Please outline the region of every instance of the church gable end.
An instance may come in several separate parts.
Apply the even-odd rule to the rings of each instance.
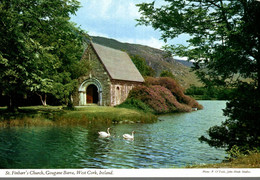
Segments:
[[[95,103],[93,104],[113,106],[117,105],[121,103],[126,99],[128,95],[130,90],[135,86],[144,82],[144,80],[140,73],[137,69],[128,55],[124,52],[103,46],[94,43],[90,43],[90,44],[84,53],[82,57],[82,61],[90,61],[91,66],[91,70],[86,75],[79,78],[79,88],[77,93],[74,98],[74,104],[79,106]]]
[[[88,46],[82,57],[81,61],[90,61],[91,67],[91,69],[89,73],[79,78],[79,86],[80,84],[79,91],[79,95],[78,100],[73,104],[78,105],[85,105],[94,103],[98,104],[99,105],[110,105],[110,83],[111,83],[109,74],[107,72],[104,66],[101,62],[93,47],[92,46]],[[90,92],[89,97],[92,93],[93,97],[93,98],[93,102],[90,101],[92,100],[88,98],[88,94],[87,90],[90,85],[95,86],[93,92],[89,91]],[[98,102],[96,103],[94,100],[98,97]],[[99,97],[94,96],[97,93]],[[98,92],[97,92],[96,91],[96,87],[97,89]],[[92,90],[91,88],[88,90]]]

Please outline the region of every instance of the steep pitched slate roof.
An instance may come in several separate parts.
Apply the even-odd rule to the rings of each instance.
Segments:
[[[122,80],[140,82],[144,82],[144,80],[142,76],[128,55],[128,54],[122,51],[103,46],[95,43],[91,43],[91,44],[102,62],[107,70],[112,79],[118,80]]]

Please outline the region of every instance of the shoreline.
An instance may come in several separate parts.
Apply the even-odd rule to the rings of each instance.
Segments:
[[[124,123],[128,124],[137,123],[150,123],[157,122],[158,116],[151,113],[146,113],[135,109],[119,108],[112,107],[94,106],[75,107],[75,110],[66,110],[61,107],[63,106],[30,106],[28,107],[20,107],[18,112],[8,112],[5,107],[0,107],[0,114],[1,112],[0,121],[0,127],[13,127],[20,126],[18,127],[41,126],[67,126],[82,125],[105,124],[119,124]]]
[[[231,161],[224,162],[224,161],[220,163],[213,164],[197,165],[186,166],[185,168],[190,168],[188,169],[197,168],[260,168],[260,152],[250,152],[248,155],[244,155],[242,154],[236,158],[229,160]]]

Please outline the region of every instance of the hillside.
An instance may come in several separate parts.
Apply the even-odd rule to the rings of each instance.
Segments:
[[[193,65],[193,63],[188,61],[176,59],[174,60],[182,64],[187,67],[192,67]]]
[[[168,70],[172,72],[179,82],[184,88],[187,88],[192,84],[199,86],[201,85],[201,84],[196,76],[194,72],[190,72],[190,67],[186,66],[182,63],[178,62],[171,57],[168,56],[166,52],[161,50],[146,46],[137,44],[123,43],[113,39],[108,39],[108,38],[92,36],[92,41],[95,43],[116,49],[126,51],[128,54],[133,55],[138,55],[144,58],[149,66],[151,66],[156,72],[156,74],[158,77],[162,70]]]

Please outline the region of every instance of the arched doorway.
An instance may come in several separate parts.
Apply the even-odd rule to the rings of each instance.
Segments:
[[[96,79],[95,78],[91,78],[86,80],[80,85],[79,90],[79,105],[82,106],[86,105],[90,103],[95,103],[99,105],[103,105],[102,96],[103,98],[102,91],[102,86],[100,82]],[[92,95],[92,98],[89,97],[91,97]],[[89,98],[89,101],[88,99]]]
[[[94,84],[90,84],[87,88],[86,91],[86,96],[87,94],[86,98],[88,99],[86,99],[87,103],[93,103],[97,104],[98,102],[98,89]]]

